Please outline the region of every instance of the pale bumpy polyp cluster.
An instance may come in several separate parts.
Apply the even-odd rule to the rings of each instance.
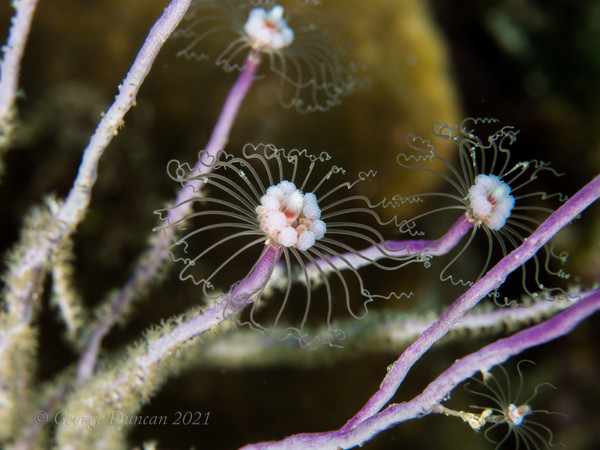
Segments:
[[[514,197],[510,195],[511,189],[509,185],[502,181],[496,175],[478,175],[475,180],[475,184],[469,189],[470,213],[471,219],[476,222],[482,223],[492,230],[499,230],[505,225],[506,221],[510,215],[515,203]]]
[[[278,184],[268,188],[265,195],[261,197],[261,204],[256,209],[260,226],[272,243],[276,243],[286,247],[293,247],[305,251],[314,245],[315,241],[323,237],[326,230],[326,224],[320,219],[321,213],[315,194],[309,193],[303,194],[292,182],[283,181]]]
[[[288,46],[294,41],[294,34],[291,28],[289,28],[285,19],[283,19],[283,7],[276,5],[268,12],[263,8],[256,8],[252,9],[244,28],[252,43],[252,47],[262,50],[277,50]]]

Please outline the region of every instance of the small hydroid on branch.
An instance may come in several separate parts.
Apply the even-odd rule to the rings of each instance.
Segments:
[[[374,174],[361,174],[356,182],[335,183],[335,177],[345,173],[341,167],[324,165],[330,158],[328,154],[312,155],[305,150],[283,150],[271,145],[244,146],[241,158],[224,152],[206,164],[206,170],[199,174],[188,165],[173,161],[169,164],[169,176],[191,190],[190,181],[201,181],[204,185],[202,195],[196,191],[184,202],[197,209],[178,221],[169,221],[169,211],[183,206],[179,204],[157,212],[165,223],[157,230],[181,229],[182,235],[176,237],[170,250],[174,260],[183,264],[179,279],[190,279],[201,287],[205,296],[214,297],[227,290],[238,280],[248,278],[246,272],[270,248],[277,249],[279,262],[273,265],[273,284],[268,291],[284,291],[267,300],[264,288],[256,295],[249,310],[242,315],[241,322],[262,330],[282,330],[281,335],[291,334],[303,340],[307,338],[303,331],[307,325],[318,325],[324,316],[333,341],[343,338],[343,331],[335,328],[332,320],[344,312],[355,318],[362,318],[366,313],[365,304],[377,297],[389,297],[395,294],[377,295],[367,290],[358,271],[345,255],[350,254],[362,260],[366,259],[378,267],[391,270],[407,264],[412,259],[395,257],[383,246],[383,238],[377,228],[383,224],[365,197],[350,194],[353,187]],[[360,254],[358,249],[371,245],[388,260],[387,266]],[[292,283],[299,278],[304,283],[293,291]],[[357,302],[353,292],[363,299]],[[309,272],[306,267],[310,264],[314,268]]]
[[[523,398],[523,377],[521,366],[524,362],[534,363],[530,361],[521,361],[517,366],[519,380],[516,392],[511,388],[511,380],[506,370],[500,365],[497,370],[502,374],[502,380],[492,372],[482,372],[482,379],[472,378],[472,384],[465,386],[468,391],[486,400],[488,404],[482,407],[474,407],[484,411],[480,416],[482,422],[480,428],[485,428],[485,437],[496,445],[496,449],[503,448],[503,444],[510,444],[509,448],[548,448],[553,445],[553,434],[548,427],[532,418],[541,414],[558,414],[543,410],[533,410],[532,402],[543,386],[554,387],[547,383],[536,386],[528,398]],[[495,430],[502,428],[505,426],[505,430],[500,439],[496,439],[493,435]],[[457,415],[446,412],[447,415]]]
[[[454,165],[436,153],[433,141],[410,135],[407,140],[410,152],[398,154],[397,161],[400,166],[422,172],[441,179],[447,189],[441,192],[412,195],[397,195],[392,198],[395,205],[402,205],[408,203],[427,203],[430,209],[400,223],[400,230],[414,236],[422,236],[425,232],[420,229],[425,219],[433,215],[443,217],[443,213],[450,213],[448,220],[455,221],[462,212],[456,224],[467,237],[458,251],[442,270],[440,278],[456,284],[470,285],[487,271],[493,260],[517,247],[553,209],[552,200],[564,201],[562,195],[536,191],[533,187],[541,175],[559,176],[546,162],[534,160],[514,161],[508,147],[516,141],[518,132],[511,126],[499,127],[496,119],[477,119],[467,118],[458,126],[453,127],[440,123],[434,123],[434,135],[439,139],[448,140],[456,144],[458,164]],[[536,255],[527,270],[532,270],[534,274],[530,278],[526,276],[526,266],[522,267],[522,283],[528,294],[545,288],[540,277],[542,264]],[[548,266],[553,259],[564,264],[567,254],[555,255],[548,244],[544,247],[545,259],[543,267],[548,273],[562,277],[568,277],[561,269],[555,272]],[[423,255],[435,256],[440,253],[436,247],[423,250]],[[478,247],[484,249],[483,258],[477,258],[472,250]],[[476,263],[480,267],[473,273],[468,268]]]
[[[184,22],[184,26],[175,35],[187,39],[189,43],[178,53],[191,59],[201,60],[209,59],[210,46],[206,38],[211,36],[215,45],[221,44],[221,51],[216,58],[216,63],[226,71],[241,70],[248,65],[258,64],[264,59],[268,60],[268,68],[279,77],[279,99],[284,107],[293,107],[301,112],[324,111],[339,103],[342,98],[359,88],[361,83],[354,74],[355,69],[345,66],[340,62],[337,51],[323,37],[318,31],[318,25],[307,19],[308,14],[316,16],[317,2],[284,1],[277,3],[271,0],[195,0]]]
[[[481,379],[475,377],[471,378],[472,383],[466,384],[465,389],[469,392],[485,400],[486,406],[471,406],[482,411],[478,413],[454,410],[441,404],[437,405],[432,412],[460,418],[475,430],[480,431],[485,430],[484,435],[486,439],[496,445],[495,449],[506,448],[547,449],[554,445],[552,431],[546,426],[531,417],[542,414],[559,414],[543,410],[533,410],[532,402],[543,386],[554,387],[548,383],[544,383],[537,386],[526,400],[522,397],[524,381],[521,366],[525,362],[534,363],[526,360],[518,362],[517,369],[519,379],[517,391],[513,393],[511,385],[511,378],[505,368],[501,364],[492,372],[485,371],[481,373]],[[498,438],[494,436],[501,428],[505,428]],[[502,377],[496,376],[493,372],[501,373]]]

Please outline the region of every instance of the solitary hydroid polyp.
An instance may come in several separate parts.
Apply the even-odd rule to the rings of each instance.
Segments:
[[[359,88],[362,83],[355,75],[355,67],[341,63],[338,52],[322,35],[316,22],[307,18],[320,8],[316,1],[288,1],[276,2],[269,0],[254,1],[244,0],[195,0],[175,36],[187,39],[188,43],[178,54],[197,60],[209,59],[210,50],[215,44],[221,48],[215,62],[226,71],[241,70],[250,60],[254,63],[264,60],[268,61],[268,68],[279,77],[279,100],[284,107],[293,107],[301,112],[322,111],[340,103],[341,99]],[[214,42],[206,42],[209,35]]]
[[[173,160],[169,165],[169,176],[184,186],[194,179],[197,192],[185,204],[193,204],[196,210],[174,223],[168,221],[169,210],[183,206],[179,204],[157,212],[165,223],[158,230],[173,227],[182,229],[170,248],[174,261],[184,264],[179,279],[189,279],[201,287],[205,297],[220,296],[231,289],[236,282],[249,276],[267,248],[275,248],[279,253],[279,262],[273,265],[272,281],[281,288],[267,300],[264,287],[251,301],[251,305],[242,315],[241,322],[262,330],[277,330],[278,335],[293,335],[307,342],[306,325],[327,326],[326,341],[339,341],[345,334],[332,325],[332,320],[344,314],[357,318],[363,317],[367,311],[365,305],[377,297],[400,297],[400,293],[373,294],[366,287],[353,259],[366,260],[383,269],[395,269],[409,262],[411,258],[395,257],[387,251],[378,228],[384,225],[365,197],[351,193],[355,185],[371,177],[374,173],[361,173],[355,182],[340,182],[335,180],[346,172],[340,167],[325,164],[331,157],[327,154],[311,155],[305,150],[284,150],[271,145],[256,145],[247,144],[239,157],[224,152],[206,163],[206,171],[199,173],[187,165]],[[387,266],[359,253],[365,247],[372,247],[386,259]]]
[[[410,203],[421,203],[428,206],[427,210],[401,222],[400,229],[416,237],[424,235],[424,218],[438,216],[436,223],[443,222],[444,212],[448,218],[447,228],[455,221],[455,226],[466,230],[467,237],[459,249],[441,271],[440,278],[456,284],[470,285],[482,276],[495,261],[520,245],[564,198],[560,193],[549,194],[535,188],[538,178],[544,174],[555,178],[560,175],[544,161],[513,159],[509,148],[517,139],[518,130],[511,126],[500,127],[496,119],[480,119],[466,118],[459,127],[435,122],[433,132],[436,138],[453,142],[457,150],[457,165],[453,164],[435,152],[435,141],[411,135],[406,140],[411,151],[400,153],[397,157],[397,163],[402,167],[420,171],[421,176],[432,176],[441,179],[444,191],[409,195],[397,195],[393,197],[394,203],[400,206]],[[527,268],[524,264],[521,270],[522,283],[527,293],[531,293],[545,288],[540,276],[542,269],[542,263],[536,255]],[[543,267],[547,273],[561,277],[568,277],[562,270],[555,271],[548,266],[553,259],[564,264],[567,254],[555,255],[550,245],[545,245]],[[476,247],[482,250],[483,258],[477,256]]]
[[[511,388],[511,378],[504,367],[498,366],[496,370],[482,374],[482,379],[472,378],[472,382],[465,388],[470,392],[486,400],[485,406],[476,406],[484,412],[485,431],[484,435],[488,440],[496,445],[495,449],[506,448],[523,448],[530,449],[549,448],[556,445],[553,441],[553,432],[546,426],[536,420],[534,416],[539,417],[543,414],[561,414],[556,412],[550,412],[546,410],[533,409],[532,403],[542,387],[554,388],[548,383],[543,383],[537,386],[526,398],[523,394],[524,380],[521,366],[525,363],[533,363],[524,359],[517,364],[518,384],[516,391]],[[495,433],[504,428],[496,438]],[[499,372],[503,377],[496,376]]]

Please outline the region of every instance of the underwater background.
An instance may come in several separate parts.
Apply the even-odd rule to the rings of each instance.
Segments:
[[[285,148],[306,148],[315,153],[325,151],[351,175],[374,168],[379,176],[357,192],[375,199],[401,192],[436,190],[394,164],[396,154],[406,149],[405,138],[410,132],[428,138],[434,120],[458,125],[464,117],[494,117],[521,130],[511,151],[520,159],[548,160],[563,176],[544,188],[570,195],[600,171],[600,1],[520,0],[490,1],[324,0],[323,14],[339,28],[339,37],[347,43],[345,58],[356,62],[370,83],[329,111],[304,114],[280,106],[276,98],[277,80],[267,75],[254,83],[232,130],[227,150],[234,152],[248,142],[270,142]],[[0,187],[1,223],[0,250],[6,251],[17,238],[24,214],[49,192],[63,198],[71,187],[82,153],[102,113],[108,107],[148,31],[167,3],[157,0],[39,1],[22,66],[19,120],[12,147],[4,157],[5,172]],[[77,287],[90,309],[127,280],[157,221],[153,211],[164,206],[177,192],[164,169],[171,158],[193,162],[206,142],[236,73],[225,73],[210,61],[198,62],[175,56],[186,43],[173,38],[162,50],[120,132],[102,159],[91,205],[75,236]],[[159,448],[226,449],[303,432],[337,429],[371,397],[397,353],[352,347],[307,350],[286,361],[255,360],[236,364],[202,359],[166,384],[140,415],[173,415],[176,411],[211,412],[208,426],[137,426],[130,431],[131,447],[156,439]],[[524,372],[529,389],[545,381],[557,388],[542,391],[535,403],[538,408],[565,414],[543,417],[556,439],[571,449],[592,449],[600,439],[600,379],[599,316],[594,316],[564,338],[524,353],[504,364],[511,374],[520,358],[536,362]],[[494,446],[457,419],[431,416],[393,427],[365,445],[366,449],[486,449]],[[105,340],[105,352],[116,351],[161,319],[184,312],[201,300],[194,285],[181,282],[174,271],[135,306],[125,326],[115,328]],[[576,222],[557,235],[556,248],[570,253],[567,269],[572,284],[590,288],[600,274],[600,209],[595,204]],[[454,360],[477,349],[502,334],[465,335],[436,346],[413,368],[394,401],[409,400]],[[398,307],[410,311],[442,311],[462,290],[438,280],[439,269],[398,271],[391,282],[416,295]],[[48,380],[77,358],[62,338],[55,311],[46,301],[41,316],[39,379]],[[12,11],[7,3],[0,5],[1,38],[5,41]],[[475,401],[459,386],[451,400],[465,408]]]

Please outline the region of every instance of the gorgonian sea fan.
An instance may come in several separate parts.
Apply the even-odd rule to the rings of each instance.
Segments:
[[[283,107],[293,107],[301,112],[324,111],[339,103],[342,98],[358,89],[362,83],[355,75],[356,69],[352,66],[345,67],[339,60],[338,53],[323,37],[315,23],[306,18],[319,3],[314,1],[276,2],[269,0],[195,0],[179,29],[173,36],[187,39],[188,43],[178,54],[196,60],[209,59],[210,48],[220,45],[222,49],[216,58],[216,63],[226,71],[241,70],[249,57],[255,61],[266,59],[270,70],[280,78],[279,97]],[[209,36],[212,42],[206,41]]]
[[[374,294],[367,289],[360,273],[354,266],[354,258],[382,269],[392,270],[409,263],[413,258],[395,257],[385,248],[383,237],[377,229],[384,224],[364,196],[351,194],[355,185],[371,177],[375,173],[361,173],[355,182],[339,182],[335,180],[346,172],[340,167],[325,164],[331,157],[327,154],[311,155],[305,150],[283,150],[271,145],[255,145],[247,144],[239,157],[223,152],[212,160],[200,157],[200,161],[206,161],[206,171],[199,173],[186,164],[171,161],[168,167],[169,176],[189,190],[191,180],[201,181],[194,186],[203,190],[185,202],[194,204],[195,210],[178,222],[168,223],[169,211],[183,204],[157,211],[164,223],[158,230],[174,227],[181,229],[170,249],[174,261],[184,264],[179,276],[181,280],[190,279],[201,287],[206,297],[219,296],[231,289],[235,282],[248,276],[267,248],[276,248],[280,253],[279,263],[275,264],[268,289],[261,290],[242,314],[239,322],[261,330],[274,330],[278,336],[292,335],[306,342],[311,342],[305,331],[308,325],[321,327],[324,322],[327,329],[318,339],[337,343],[345,334],[331,324],[334,319],[349,315],[358,319],[367,313],[366,304],[378,297],[401,297],[403,293]],[[374,249],[379,255],[375,258],[362,255],[359,250],[366,247]],[[384,258],[385,264],[374,260]],[[273,292],[267,297],[266,290]]]
[[[440,278],[458,284],[468,286],[481,277],[497,259],[506,255],[521,244],[547,216],[553,212],[556,204],[566,199],[560,194],[550,194],[535,189],[541,175],[560,176],[546,162],[534,160],[514,161],[508,147],[516,141],[518,131],[511,126],[498,127],[498,120],[467,118],[458,126],[453,127],[442,123],[434,123],[433,132],[438,139],[448,140],[456,144],[458,163],[454,165],[436,153],[434,141],[411,135],[406,139],[411,152],[401,153],[396,157],[399,165],[439,179],[445,187],[444,191],[405,196],[397,195],[393,197],[395,204],[422,203],[428,206],[427,210],[401,222],[400,230],[414,236],[422,236],[427,223],[444,223],[441,215],[449,213],[449,220],[457,220],[455,227],[463,227],[467,235],[459,249],[441,271]],[[522,285],[528,294],[546,288],[540,277],[542,264],[536,255],[529,264],[521,268]],[[563,278],[568,276],[560,269],[556,271],[550,267],[552,259],[564,264],[567,254],[555,255],[550,245],[546,245],[543,250],[545,257],[543,267],[547,273]],[[528,270],[534,273],[530,280],[527,274]],[[478,257],[477,248],[484,257]]]

